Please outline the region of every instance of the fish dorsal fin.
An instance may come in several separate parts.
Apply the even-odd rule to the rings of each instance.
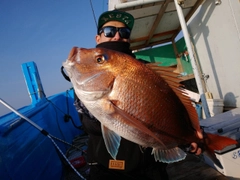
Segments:
[[[145,65],[161,76],[169,86],[174,92],[183,104],[186,109],[191,120],[192,125],[195,130],[200,131],[199,121],[198,120],[198,116],[195,107],[194,107],[192,102],[186,91],[180,83],[182,80],[180,79],[181,75],[178,73],[177,73],[173,71],[177,69],[176,68],[171,66],[168,67],[164,66],[159,66],[160,63],[150,63]]]

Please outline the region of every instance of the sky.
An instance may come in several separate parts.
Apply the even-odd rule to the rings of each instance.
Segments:
[[[88,48],[95,47],[96,24],[90,2],[92,2],[94,13],[97,21],[100,14],[108,9],[108,0],[0,0],[0,98],[16,109],[31,104],[21,67],[22,63],[34,61],[37,65],[44,91],[47,97],[67,90],[73,86],[64,79],[60,71],[62,64],[67,58],[70,51],[73,46]],[[0,116],[1,116],[11,111],[0,103]]]

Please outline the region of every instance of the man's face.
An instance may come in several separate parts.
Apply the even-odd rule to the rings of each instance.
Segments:
[[[99,34],[101,35],[96,35],[96,43],[99,44],[103,42],[114,41],[118,41],[127,42],[130,40],[128,39],[121,38],[119,32],[116,32],[115,36],[113,37],[106,37],[105,38],[104,33]],[[121,22],[117,21],[110,21],[106,23],[102,26],[104,27],[108,26],[112,26],[120,28],[121,27],[125,27],[125,24]]]

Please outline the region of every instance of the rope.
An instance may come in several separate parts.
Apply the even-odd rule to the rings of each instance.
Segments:
[[[66,113],[62,110],[51,101],[47,98],[45,99],[50,103],[51,103],[54,108],[58,110],[63,114],[64,114],[64,115],[64,119],[67,123],[70,119],[72,123],[75,128],[82,130],[81,126],[77,126],[74,121],[72,117],[69,113],[69,109],[68,98],[69,93],[68,92],[69,90],[66,91],[66,96],[67,110],[67,114],[65,114]]]
[[[94,20],[97,28],[97,23],[95,13],[93,7],[92,1],[90,0],[91,9],[93,14]]]
[[[81,179],[85,180],[85,179],[73,166],[67,158],[63,153],[61,150],[52,138],[54,136],[48,135],[46,136],[51,140],[53,144],[57,149],[63,157],[65,160],[74,171]],[[59,138],[58,140],[60,140]]]
[[[81,151],[82,151],[84,150],[76,146],[65,141],[50,134],[48,135],[52,137],[51,138],[58,140],[58,141],[68,145],[71,147],[73,147]]]

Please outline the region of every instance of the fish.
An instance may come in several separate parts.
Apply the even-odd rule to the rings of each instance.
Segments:
[[[156,161],[167,163],[172,163],[184,160],[187,154],[183,147],[187,146],[194,142],[201,144],[205,152],[217,163],[217,160],[214,154],[214,150],[221,150],[225,147],[230,145],[237,144],[237,141],[226,137],[208,133],[204,133],[203,138],[198,137],[197,132],[201,132],[198,116],[195,108],[189,96],[180,82],[179,74],[175,72],[173,67],[164,67],[154,63],[145,64],[126,54],[119,52],[103,48],[94,48],[90,49],[73,47],[63,65],[70,79],[77,96],[82,102],[93,116],[100,121],[102,133],[107,150],[114,160],[116,159],[121,139],[124,138],[137,144],[144,148],[148,147],[152,147],[152,153]]]

